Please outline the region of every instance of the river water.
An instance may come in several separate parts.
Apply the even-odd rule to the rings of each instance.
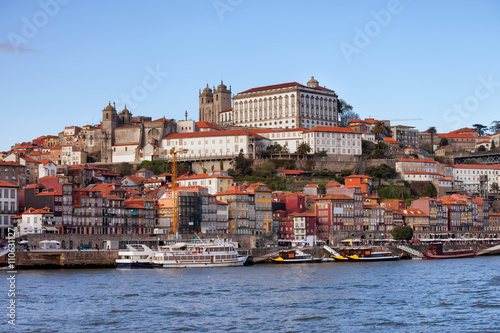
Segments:
[[[472,259],[440,260],[407,260],[396,262],[362,263],[330,263],[291,265],[260,265],[232,268],[127,270],[123,269],[61,270],[41,270],[19,271],[16,276],[16,328],[8,325],[6,315],[0,324],[0,332],[155,332],[159,331],[218,332],[428,332],[500,332],[500,257],[479,257]],[[7,284],[2,281],[2,293],[6,294]],[[2,309],[6,310],[7,301],[2,301]]]

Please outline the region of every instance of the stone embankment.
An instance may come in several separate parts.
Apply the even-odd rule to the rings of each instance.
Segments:
[[[15,251],[15,265],[16,269],[51,268],[111,268],[116,266],[115,261],[118,255],[118,251],[114,250],[34,250],[30,251]],[[0,259],[0,266],[4,266],[7,265],[7,256],[2,256]]]

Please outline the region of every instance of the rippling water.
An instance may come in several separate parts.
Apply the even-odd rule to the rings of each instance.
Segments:
[[[426,332],[500,332],[500,257],[481,257],[472,259],[433,261],[420,260],[372,263],[329,263],[302,265],[259,265],[247,267],[206,269],[167,269],[133,270],[104,269],[98,270],[52,270],[22,271],[17,274],[17,330],[28,332],[146,332],[169,331],[210,332]],[[0,328],[2,332],[13,331],[3,318]]]

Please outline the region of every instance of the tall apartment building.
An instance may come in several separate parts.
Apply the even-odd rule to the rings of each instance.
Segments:
[[[402,144],[406,147],[408,146],[415,147],[419,147],[419,133],[417,129],[411,126],[395,125],[396,126],[391,126],[392,136],[393,139]]]
[[[18,211],[18,186],[8,182],[0,180],[0,239],[5,239],[8,234],[8,228],[12,227],[12,223],[11,219],[17,215]]]

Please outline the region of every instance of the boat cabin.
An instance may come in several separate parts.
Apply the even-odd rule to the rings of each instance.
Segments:
[[[370,247],[344,247],[339,249],[339,254],[344,257],[349,256],[357,255],[359,257],[371,257],[372,255],[372,248]]]
[[[279,257],[283,258],[284,259],[294,259],[296,256],[296,252],[293,248],[292,250],[281,250],[279,253]]]
[[[434,242],[436,243],[430,243],[428,246],[428,253],[436,255],[442,255],[443,253],[443,243],[439,242]]]

